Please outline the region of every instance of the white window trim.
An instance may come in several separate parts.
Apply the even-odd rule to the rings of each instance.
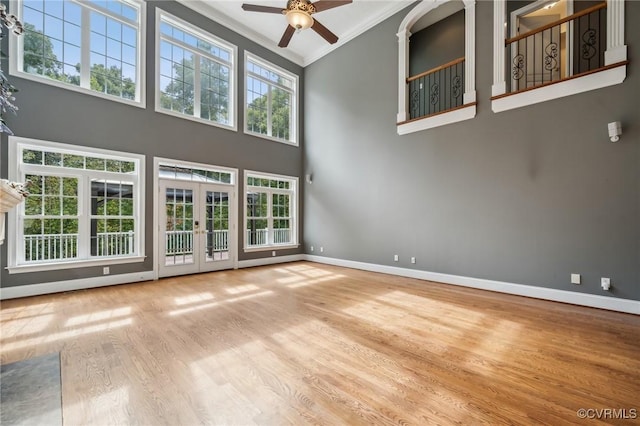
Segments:
[[[475,0],[463,0],[465,17],[465,91],[463,95],[463,105],[455,110],[414,120],[408,122],[410,115],[408,109],[408,89],[406,81],[409,76],[409,39],[411,35],[410,29],[423,16],[445,3],[459,0],[435,0],[431,1],[422,1],[409,12],[400,25],[397,35],[399,44],[398,81],[398,96],[397,133],[402,135],[441,126],[474,118],[476,113],[475,66]]]
[[[137,36],[137,57],[136,76],[137,80],[136,89],[136,96],[137,100],[131,100],[95,91],[85,87],[77,86],[27,72],[21,70],[21,64],[17,62],[22,60],[23,56],[18,55],[19,48],[23,46],[24,37],[9,37],[9,50],[10,54],[9,63],[9,73],[24,79],[84,94],[141,108],[146,109],[146,2],[138,0],[120,0],[135,7],[139,10],[139,24]],[[15,15],[22,21],[22,1],[10,1],[11,13]],[[83,11],[85,8],[94,9],[102,13],[104,10],[88,3],[82,2]],[[82,41],[83,45],[87,45],[90,35],[88,31],[82,31]],[[84,50],[80,53],[84,55]]]
[[[232,176],[231,183],[227,184],[223,183],[215,183],[215,185],[226,185],[233,189],[235,197],[238,193],[239,172],[237,168],[224,167],[201,163],[184,161],[159,157],[154,157],[154,178],[153,185],[154,201],[154,206],[158,206],[161,199],[159,169],[161,165],[170,166],[199,168],[203,170],[220,171],[229,172]],[[160,265],[159,266],[160,252],[160,214],[157,207],[153,209],[153,238],[154,280],[159,279]],[[234,256],[234,269],[238,269],[239,265],[238,254],[238,244],[236,243],[236,248]],[[236,225],[235,233],[237,234],[239,227]],[[177,182],[189,182],[180,180]],[[236,213],[236,223],[238,214]],[[236,205],[236,211],[238,206]]]
[[[222,39],[159,8],[156,9],[155,54],[155,111],[164,114],[233,131],[237,131],[237,115],[236,111],[237,99],[237,83],[236,85],[238,47]],[[160,59],[161,26],[162,18],[165,18],[172,26],[177,27],[186,32],[215,44],[219,45],[225,49],[231,50],[232,54],[230,62],[229,83],[230,91],[229,104],[230,124],[219,123],[211,120],[204,119],[198,116],[192,116],[169,110],[161,107],[160,66]],[[199,91],[200,85],[200,78],[194,80],[194,92]]]
[[[496,113],[602,88],[622,83],[626,77],[627,47],[624,43],[624,0],[607,0],[607,35],[605,57],[605,67],[612,66],[609,69],[522,92],[507,96],[506,85],[505,56],[506,22],[506,0],[494,0],[493,38],[494,50],[492,97],[506,95],[497,99],[492,100],[492,110]],[[537,0],[543,2],[546,0]]]
[[[9,157],[8,178],[13,181],[20,180],[17,157],[22,147],[40,150],[51,148],[62,153],[71,153],[83,155],[96,154],[106,157],[122,160],[133,160],[138,162],[138,175],[131,179],[137,189],[136,194],[139,202],[135,204],[136,210],[134,216],[137,229],[136,234],[136,256],[95,258],[90,259],[70,260],[43,263],[22,264],[18,263],[18,246],[17,242],[18,236],[22,234],[17,208],[11,209],[8,213],[8,225],[13,231],[8,233],[7,238],[8,267],[6,268],[10,274],[19,273],[39,272],[51,270],[142,262],[145,260],[145,226],[144,222],[145,214],[145,155],[135,154],[41,140],[13,136],[9,136],[8,159]],[[60,168],[60,171],[56,170],[53,174],[67,175],[65,168]],[[88,215],[88,211],[81,214]]]
[[[244,89],[243,100],[244,122],[244,133],[253,136],[277,142],[295,146],[299,146],[298,123],[299,99],[299,80],[298,76],[245,50],[244,55]],[[279,139],[279,138],[250,131],[248,128],[246,95],[247,93],[247,60],[254,62],[264,68],[272,71],[278,74],[282,74],[294,81],[294,101],[292,107],[290,122],[290,135],[292,140]]]
[[[243,182],[243,221],[242,230],[243,252],[256,252],[272,250],[294,249],[299,247],[298,233],[299,211],[299,179],[293,176],[281,175],[257,171],[245,170]],[[270,244],[258,246],[248,246],[246,241],[247,225],[247,213],[248,209],[247,202],[247,193],[249,186],[247,183],[249,177],[271,179],[275,179],[291,181],[294,186],[294,190],[285,190],[274,188],[255,187],[255,188],[262,189],[270,194],[275,193],[290,194],[292,206],[289,211],[293,212],[291,232],[293,243],[287,244]],[[268,217],[272,217],[272,212],[270,212]],[[269,205],[272,205],[270,200]]]

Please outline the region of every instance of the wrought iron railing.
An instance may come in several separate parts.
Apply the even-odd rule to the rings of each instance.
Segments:
[[[409,93],[409,109],[410,119],[420,118],[439,113],[459,107],[463,105],[464,83],[464,62],[465,58],[463,57],[416,75],[407,78],[407,82]]]
[[[516,92],[545,85],[604,67],[604,52],[606,48],[606,2],[599,4],[543,26],[539,28],[505,40],[506,54],[508,58],[509,92]]]

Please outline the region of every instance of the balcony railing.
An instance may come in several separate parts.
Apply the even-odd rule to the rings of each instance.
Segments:
[[[606,46],[606,2],[599,4],[543,26],[539,28],[505,40],[506,58],[508,58],[509,92],[516,92],[542,86],[600,69],[605,66],[604,53]]]
[[[78,244],[79,234],[49,234],[45,235],[24,235],[24,241],[25,261],[29,262],[48,261],[72,259],[78,257]],[[128,232],[117,232],[97,233],[95,237],[92,237],[92,256],[102,257],[113,256],[131,255],[135,253],[134,238],[134,231]]]
[[[465,58],[462,57],[422,73],[407,78],[407,83],[409,91],[409,109],[410,119],[420,118],[454,109],[463,105],[464,83],[464,64]]]

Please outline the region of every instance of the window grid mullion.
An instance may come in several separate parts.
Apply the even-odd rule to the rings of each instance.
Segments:
[[[83,259],[87,259],[91,258],[90,254],[91,221],[91,193],[86,189],[90,188],[90,176],[84,176],[78,179],[78,235],[78,258]]]
[[[80,46],[81,54],[80,77],[80,87],[90,90],[90,75],[91,61],[90,57],[91,53],[91,46],[90,42],[91,36],[91,9],[82,6],[81,13],[81,48]]]
[[[273,136],[272,133],[272,86],[268,83],[267,100],[266,106],[267,110],[267,135],[269,136]]]
[[[193,53],[194,57],[194,112],[194,117],[201,117],[201,81],[202,77],[201,72],[201,66],[200,55]]]

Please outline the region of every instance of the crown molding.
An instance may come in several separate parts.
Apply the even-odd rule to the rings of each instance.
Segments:
[[[211,20],[229,29],[267,49],[272,51],[282,57],[300,66],[304,66],[305,62],[303,58],[289,50],[283,49],[279,47],[272,41],[238,22],[238,21],[214,8],[204,1],[182,0],[177,0],[177,2],[185,6]]]
[[[391,1],[387,7],[383,9],[378,13],[363,21],[346,33],[342,35],[337,43],[332,45],[328,44],[322,49],[305,57],[304,60],[303,66],[306,66],[318,60],[343,45],[377,25],[413,3],[413,1],[408,1]]]
[[[378,13],[359,23],[346,33],[340,36],[338,42],[332,45],[328,44],[323,48],[304,56],[304,57],[292,52],[291,50],[279,48],[275,42],[263,36],[257,32],[242,24],[232,17],[217,10],[205,1],[183,0],[176,0],[181,4],[250,40],[288,60],[300,66],[304,67],[316,61],[385,20],[406,7],[412,4],[414,0],[405,0],[389,1],[388,6],[378,12]]]

